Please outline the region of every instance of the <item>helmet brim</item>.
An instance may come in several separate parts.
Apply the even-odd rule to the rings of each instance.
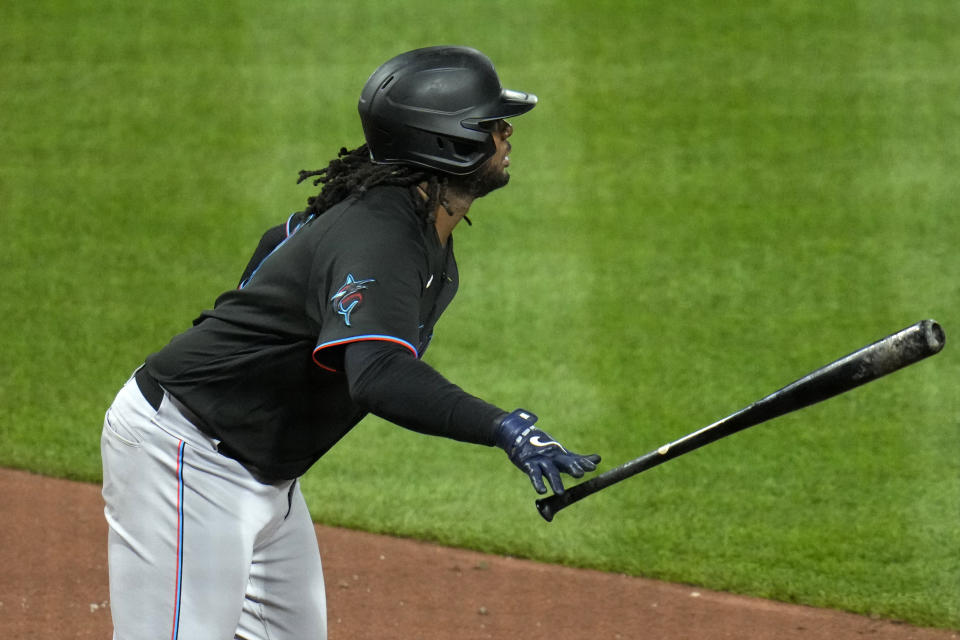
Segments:
[[[537,96],[533,94],[507,89],[501,90],[501,106],[502,118],[518,116],[529,111],[537,104],[538,100]]]
[[[462,125],[468,128],[479,128],[484,123],[522,115],[535,107],[538,102],[537,96],[533,94],[509,89],[502,89],[499,102],[496,106],[489,110],[488,114],[481,117],[468,118],[461,121]]]

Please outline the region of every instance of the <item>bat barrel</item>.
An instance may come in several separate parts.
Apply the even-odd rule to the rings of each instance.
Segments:
[[[945,344],[945,335],[943,329],[936,321],[928,319],[917,323],[870,345],[839,360],[835,365],[854,363],[857,368],[852,373],[853,381],[862,384],[924,359],[939,352]]]

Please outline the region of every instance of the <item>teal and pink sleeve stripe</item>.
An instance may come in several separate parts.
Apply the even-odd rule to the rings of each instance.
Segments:
[[[370,334],[335,340],[323,343],[317,346],[313,352],[313,360],[315,364],[326,371],[337,372],[337,369],[323,363],[318,356],[320,352],[324,349],[341,346],[356,342],[374,340],[390,342],[398,344],[410,350],[415,358],[419,358],[418,350],[409,342],[389,335],[384,335]]]

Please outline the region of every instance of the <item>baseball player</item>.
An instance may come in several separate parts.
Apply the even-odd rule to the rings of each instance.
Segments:
[[[512,462],[529,476],[537,492],[563,492],[561,472],[577,477],[595,469],[600,456],[573,454],[535,425],[538,416],[522,409],[509,412],[465,392],[421,360],[437,321],[460,286],[452,232],[476,199],[508,183],[512,127],[506,120],[531,110],[538,100],[534,95],[503,89],[490,59],[472,48],[445,46],[414,50],[392,58],[370,75],[358,103],[366,144],[352,151],[344,150],[323,170],[300,173],[323,187],[305,209],[264,234],[236,289],[223,293],[209,309],[134,372],[106,413],[102,440],[104,513],[109,524],[109,575],[115,638],[252,639],[295,640],[326,637],[325,592],[315,530],[296,480],[369,412],[421,433],[503,448]]]

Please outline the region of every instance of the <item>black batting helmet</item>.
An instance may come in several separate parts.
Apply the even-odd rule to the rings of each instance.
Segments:
[[[457,46],[436,46],[406,52],[387,61],[370,76],[362,91],[358,107],[365,137],[372,160],[383,164],[413,164],[452,174],[468,174],[479,168],[496,151],[488,123],[522,114],[533,108],[538,101],[535,95],[502,88],[491,59],[475,49]]]

